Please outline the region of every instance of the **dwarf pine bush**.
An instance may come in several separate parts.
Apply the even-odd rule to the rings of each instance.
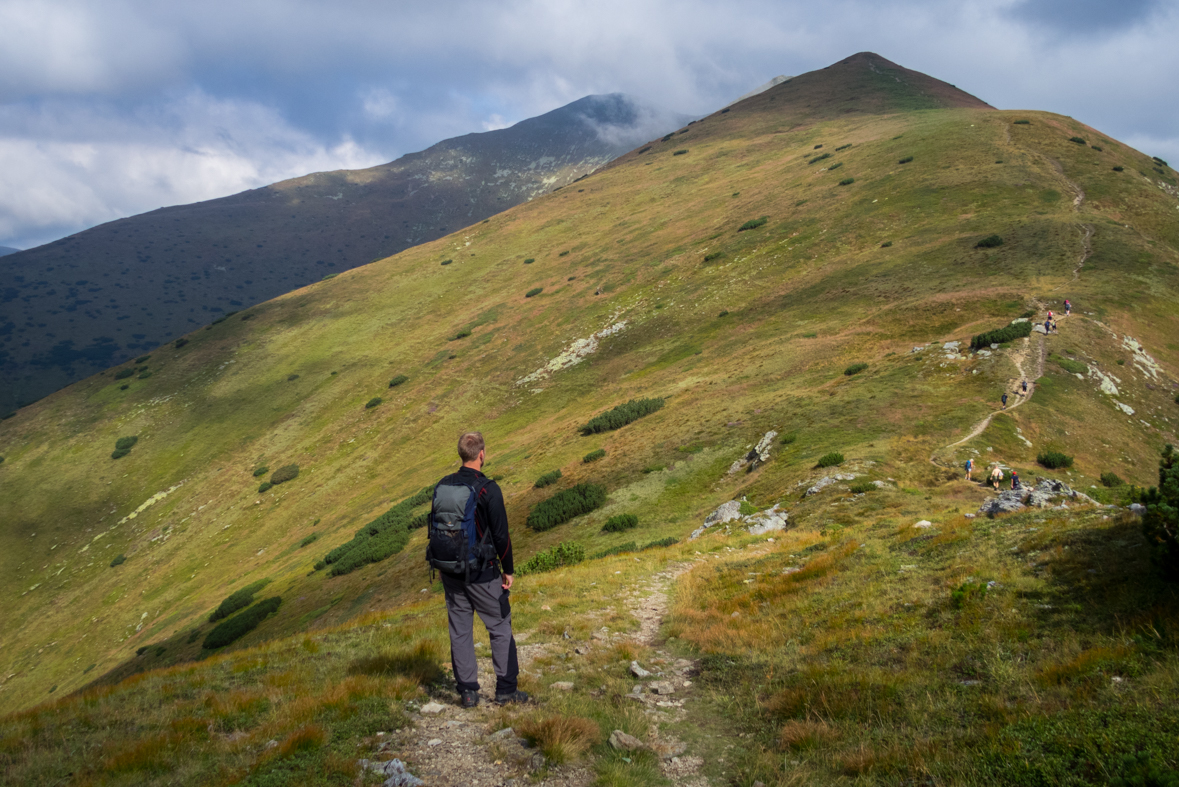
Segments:
[[[138,441],[138,436],[126,436],[117,439],[115,446],[116,450],[130,450]]]
[[[581,562],[585,559],[585,551],[583,546],[574,542],[562,542],[552,548],[536,554],[522,565],[516,567],[516,576],[546,572],[564,566],[572,565]]]
[[[562,477],[562,473],[560,469],[558,469],[543,474],[537,479],[534,485],[534,488],[542,488],[554,483]]]
[[[174,341],[174,346],[177,350],[183,347],[190,342],[185,338],[181,338]]]
[[[1103,485],[1108,488],[1112,488],[1124,485],[1125,481],[1119,477],[1116,473],[1110,472],[1105,472],[1100,475],[1100,480]]]
[[[837,152],[847,149],[853,146],[852,143],[848,143],[841,146],[839,146],[834,150]]]
[[[892,246],[894,242],[890,241],[886,241],[881,244],[881,248],[888,248]]]
[[[598,552],[592,555],[590,559],[598,559],[624,553],[638,551],[638,547],[636,542],[630,541]]]
[[[1069,456],[1057,451],[1049,451],[1040,452],[1037,456],[1037,462],[1044,467],[1051,469],[1055,469],[1071,467],[1073,463],[1073,457]]]
[[[975,350],[988,347],[992,344],[1000,344],[1012,341],[1016,339],[1029,336],[1032,331],[1032,322],[1020,322],[974,336],[971,341],[971,349]]]
[[[266,474],[271,469],[267,466],[260,466],[253,471],[253,477],[259,477]]]
[[[862,494],[876,491],[877,487],[872,481],[864,481],[852,484],[849,488],[852,493],[857,494]]]
[[[674,151],[673,156],[678,156],[687,154],[690,151],[687,149],[681,149],[681,150]]]
[[[299,475],[299,466],[296,464],[289,464],[278,468],[271,477],[270,482],[275,485],[284,483],[294,479]]]
[[[667,547],[679,543],[678,539],[674,537],[666,537],[666,538],[653,541],[643,546],[642,550],[646,550],[654,548]]]
[[[1001,236],[994,234],[977,241],[975,248],[993,248],[1003,245],[1004,242]]]
[[[270,583],[270,579],[266,578],[250,584],[227,596],[215,610],[209,615],[209,621],[213,622],[227,618],[234,613],[250,605],[253,601],[256,593]]]
[[[202,645],[204,649],[212,650],[230,644],[254,629],[267,617],[277,611],[281,603],[281,597],[276,596],[267,599],[214,627],[206,637]]]
[[[703,260],[706,264],[707,263],[724,257],[726,253],[717,251],[706,255]]]
[[[837,162],[828,166],[828,171],[831,171],[837,169],[842,166],[843,166],[843,162]]]
[[[524,259],[523,264],[531,264],[535,262],[535,258],[528,258]]]
[[[525,293],[525,298],[531,298],[543,292],[543,287],[537,287],[532,289],[531,289]]]
[[[122,564],[127,560],[124,554],[119,554],[111,562],[109,566],[113,568]]]
[[[590,483],[582,483],[560,492],[534,506],[527,518],[526,523],[529,528],[536,532],[546,531],[605,505],[607,495],[604,486]]]
[[[1143,533],[1151,550],[1151,557],[1154,564],[1169,581],[1179,581],[1179,461],[1173,446],[1169,443],[1163,450],[1159,472],[1159,486],[1151,488],[1143,497],[1143,503],[1147,507],[1142,519]]]
[[[816,468],[823,468],[841,465],[845,460],[843,454],[839,452],[829,452],[821,457],[816,464]]]
[[[134,373],[134,369],[122,369],[115,373],[114,379],[118,380],[130,378]]]
[[[1078,136],[1070,137],[1070,141],[1074,143],[1082,145],[1086,145],[1087,141],[1083,138]]]
[[[768,216],[761,216],[761,217],[747,221],[740,226],[737,231],[741,232],[758,228],[764,225],[768,222]]]
[[[606,453],[604,449],[598,449],[586,454],[583,458],[583,463],[591,463],[605,457]]]
[[[587,423],[580,427],[581,434],[585,436],[618,429],[662,408],[665,402],[664,398],[646,398],[637,400],[631,400],[593,418]]]
[[[370,399],[365,405],[365,409],[370,409],[378,406],[383,403],[383,399],[378,396]]]
[[[129,454],[131,450],[127,449],[116,449],[110,455],[112,459],[119,459]]]
[[[1014,121],[1014,124],[1019,125],[1030,125],[1032,121],[1025,119],[1019,119]]]
[[[898,160],[898,164],[905,164],[909,163],[913,161],[913,156],[908,156]]]
[[[444,266],[449,265],[453,263],[453,259],[447,259],[440,262],[440,265]]]
[[[808,165],[812,165],[819,162],[827,159],[831,157],[832,153],[823,153],[813,158],[808,161]]]
[[[259,494],[264,493],[271,489],[274,486],[272,482],[268,481],[263,481],[259,486],[257,491]]]
[[[855,178],[845,178],[839,182],[838,186],[844,186],[853,184],[855,182]]]
[[[393,388],[399,386],[403,384],[409,380],[408,375],[400,374],[390,380],[388,387]]]
[[[848,376],[852,376],[861,372],[867,369],[869,365],[867,363],[859,362],[851,365],[844,370],[844,375]]]
[[[302,548],[309,545],[315,541],[319,538],[319,533],[313,532],[302,539],[299,544],[297,548]]]
[[[630,514],[622,514],[608,518],[602,529],[603,532],[621,532],[638,527],[638,520],[637,516]]]
[[[398,503],[357,531],[351,540],[329,552],[323,559],[324,567],[331,565],[331,575],[336,576],[346,574],[366,564],[380,561],[401,551],[409,539],[410,522],[415,521],[412,510],[431,502],[434,489],[433,485],[429,485]]]
[[[450,341],[456,341],[471,336],[472,332],[470,329],[463,329],[451,338]]]

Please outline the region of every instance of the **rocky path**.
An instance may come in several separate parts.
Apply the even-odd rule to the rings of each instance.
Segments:
[[[455,700],[428,702],[411,710],[411,726],[379,734],[369,741],[373,768],[389,768],[388,787],[419,784],[429,787],[521,787],[540,784],[549,787],[588,787],[596,777],[588,761],[556,766],[546,763],[542,753],[530,747],[509,728],[501,728],[501,711],[491,699],[495,680],[485,648],[480,648],[481,704],[475,709],[462,709]],[[658,734],[659,724],[682,720],[691,689],[694,661],[670,658],[658,649],[642,676],[627,699],[641,704],[652,721],[653,736],[644,741],[619,739],[619,747],[640,747],[653,751],[660,759],[664,775],[677,787],[708,787],[709,781],[699,772],[704,763],[701,757],[684,756],[684,744]],[[670,566],[624,596],[629,610],[639,623],[638,631],[625,634],[600,631],[584,647],[627,641],[653,648],[659,643],[659,631],[669,606],[668,590],[675,579],[694,565],[689,563]],[[554,651],[558,644],[517,645],[522,674],[534,671],[537,658]],[[394,765],[385,765],[392,756],[406,763],[411,777],[401,776]],[[570,681],[585,680],[586,674],[573,674]],[[528,632],[517,632],[518,642],[527,638]]]

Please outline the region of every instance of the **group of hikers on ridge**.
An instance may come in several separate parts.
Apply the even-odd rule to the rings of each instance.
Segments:
[[[995,463],[992,468],[987,481],[997,491],[1004,480],[1004,473],[999,463]],[[1021,482],[1017,471],[1012,468],[1010,479],[1010,489],[1017,490],[1022,488]],[[966,481],[972,481],[972,475],[974,467],[974,462],[972,458],[968,458],[965,463],[964,468]]]
[[[1057,324],[1052,310],[1047,310],[1047,317],[1044,322],[1044,334],[1057,333]],[[1023,379],[1017,389],[1013,392],[1025,399],[1029,394],[1029,388],[1027,380]],[[1007,409],[1009,395],[1005,390],[1001,396],[1001,401],[1002,409]],[[1066,298],[1063,303],[1065,316],[1071,315],[1071,302]]]

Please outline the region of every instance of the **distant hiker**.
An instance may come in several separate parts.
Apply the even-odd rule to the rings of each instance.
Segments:
[[[1051,323],[1051,330],[1052,334],[1057,332],[1057,328],[1058,326],[1056,320],[1052,320]]]
[[[994,489],[997,491],[1003,479],[1003,472],[999,466],[995,464],[990,475],[990,480]]]
[[[1001,398],[1003,410],[1007,407],[1008,396],[1006,392],[1004,392]]]
[[[1064,302],[1065,314],[1066,318],[1071,312],[1071,303],[1067,298]]]
[[[1051,320],[1045,320],[1044,326],[1044,330],[1045,334],[1050,333],[1051,331]]]
[[[1026,379],[1021,382],[1021,389],[1022,395],[1026,396],[1028,391],[1028,385]]]
[[[477,612],[488,631],[496,682],[495,701],[499,704],[528,701],[528,695],[516,688],[519,670],[515,640],[512,633],[509,590],[513,582],[513,556],[502,492],[496,483],[481,473],[486,457],[484,441],[480,432],[467,432],[460,437],[457,448],[463,464],[458,471],[441,479],[435,488],[428,524],[427,562],[440,573],[446,601],[453,673],[463,708],[478,706],[480,690],[473,634],[473,615]]]
[[[1019,477],[1018,472],[1013,469],[1011,477],[1011,490],[1017,490],[1021,489],[1021,485]]]
[[[972,458],[968,458],[965,463],[964,467],[965,471],[965,480],[970,481],[972,480],[971,476],[973,468],[973,462]]]
[[[1048,322],[1051,322],[1053,317],[1053,312],[1049,309],[1047,313],[1047,318]]]

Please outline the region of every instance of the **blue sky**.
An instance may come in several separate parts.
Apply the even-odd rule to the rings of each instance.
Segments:
[[[138,0],[0,0],[0,245],[28,248],[106,221],[166,206],[221,196],[314,171],[375,165],[452,136],[502,127],[592,93],[627,92],[678,112],[705,114],[778,74],[797,75],[865,50],[955,84],[1000,108],[1042,109],[1070,115],[1148,153],[1179,165],[1179,45],[1179,4],[1154,0],[1006,0],[983,2],[943,0],[703,1],[697,0],[505,0],[495,3],[437,0],[430,2],[219,0],[191,3]]]

